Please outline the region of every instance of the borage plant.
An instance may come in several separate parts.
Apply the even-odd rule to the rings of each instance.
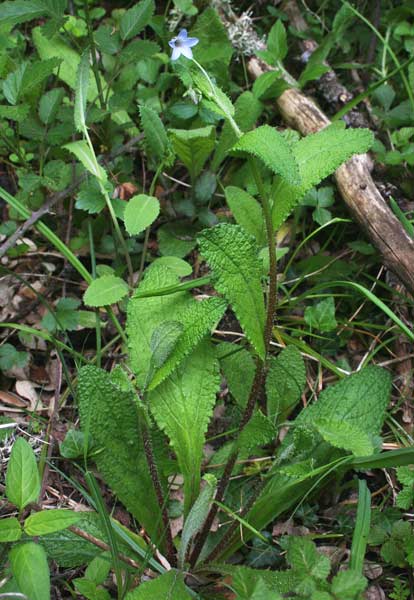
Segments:
[[[281,593],[316,600],[350,600],[360,598],[367,583],[361,574],[369,493],[361,481],[357,520],[349,569],[330,578],[331,562],[319,554],[311,540],[292,538],[280,540],[290,568],[284,571],[266,571],[225,563],[252,538],[273,550],[273,544],[262,531],[282,513],[292,511],[329,478],[340,478],[346,470],[402,465],[412,461],[412,450],[380,453],[380,436],[390,392],[390,379],[386,371],[371,365],[322,391],[318,399],[287,424],[288,416],[296,409],[306,384],[305,364],[295,345],[287,345],[276,356],[273,352],[278,295],[276,236],[279,228],[305,195],[355,153],[367,152],[374,139],[366,129],[346,130],[340,122],[301,140],[294,131],[280,132],[266,124],[253,129],[258,116],[258,100],[249,92],[242,93],[234,105],[191,53],[198,40],[183,30],[170,42],[175,73],[214,123],[224,121],[216,147],[213,124],[193,130],[166,129],[156,112],[147,105],[140,106],[141,125],[155,174],[148,193],[131,198],[123,216],[126,232],[132,237],[146,231],[138,282],[128,302],[126,332],[118,330],[128,348],[128,361],[109,372],[90,364],[79,369],[77,395],[82,431],[70,433],[62,446],[62,455],[81,459],[77,464],[89,488],[78,487],[97,512],[73,519],[68,513],[24,517],[22,510],[39,498],[38,482],[24,498],[16,497],[8,481],[6,493],[19,510],[19,520],[8,521],[12,571],[23,592],[32,593],[21,574],[21,564],[33,547],[22,535],[40,536],[41,545],[36,551],[44,572],[46,553],[62,565],[76,566],[91,561],[84,578],[75,581],[78,591],[89,599],[110,597],[100,586],[111,567],[115,573],[119,596],[134,600],[167,597],[171,600],[215,597],[208,584],[225,581],[239,599],[280,598]],[[217,170],[226,158],[239,172],[242,187],[230,186],[223,191],[236,223],[223,222],[198,232],[198,246],[211,274],[183,282],[169,261],[156,260],[144,270],[150,228],[161,208],[153,190],[163,169],[177,156],[188,169],[196,202],[212,195],[216,186],[207,173],[200,185],[200,172],[213,149],[212,167]],[[79,63],[76,86],[75,125],[83,139],[65,145],[88,171],[105,202],[127,264],[130,286],[113,272],[96,278],[82,274],[89,285],[84,297],[85,304],[97,308],[124,300],[134,284],[134,269],[129,256],[128,245],[111,202],[108,175],[98,160],[88,132],[86,114],[91,69],[88,50]],[[221,445],[210,444],[208,459],[205,454],[208,430],[223,378],[235,402],[230,429]],[[108,515],[91,468],[92,462],[115,495],[139,524],[138,535]],[[213,333],[226,312],[234,314],[242,331],[239,343],[220,342]],[[262,469],[243,470],[243,464],[265,447],[272,457]],[[17,478],[24,486],[24,470],[18,470],[18,451],[30,452],[19,443],[7,478]],[[130,591],[147,566],[154,577]],[[174,534],[172,523],[178,515],[184,518],[180,537]],[[127,19],[121,22],[122,40],[131,37]],[[197,219],[208,224],[212,215],[200,208]],[[206,286],[202,300],[193,296],[190,290]],[[289,431],[279,445],[280,426],[289,424]],[[138,14],[152,3],[144,1],[131,10]],[[178,501],[169,499],[178,486]]]
[[[224,192],[238,224],[222,223],[198,233],[199,251],[212,272],[209,276],[181,283],[175,271],[157,262],[149,266],[128,304],[127,327],[129,361],[109,373],[91,365],[80,369],[78,395],[82,429],[98,450],[94,459],[102,477],[147,533],[146,552],[155,555],[169,571],[152,582],[142,583],[129,598],[143,598],[166,594],[177,600],[196,596],[209,573],[232,575],[239,598],[253,598],[260,590],[277,593],[324,593],[323,598],[357,598],[366,586],[360,568],[355,567],[331,584],[326,583],[330,562],[321,558],[312,546],[290,543],[288,555],[292,570],[271,574],[224,563],[252,536],[268,541],[260,532],[280,514],[293,508],[327,478],[348,469],[382,466],[392,457],[379,454],[379,437],[390,392],[390,378],[386,372],[372,365],[321,392],[317,403],[303,410],[290,425],[290,431],[278,448],[274,445],[280,427],[297,404],[306,382],[302,356],[294,346],[287,346],[275,357],[271,350],[278,294],[276,231],[305,194],[355,153],[367,152],[373,139],[368,129],[348,130],[338,124],[300,140],[290,130],[282,133],[267,125],[245,132],[233,104],[191,54],[196,41],[183,30],[170,42],[177,74],[207,109],[225,121],[220,144],[248,173],[249,188],[259,200],[243,189],[229,187]],[[207,461],[202,453],[223,374],[237,405],[233,432]],[[190,149],[174,130],[168,135],[158,117],[148,111],[142,114],[145,135],[156,132],[161,144],[160,157],[171,144],[179,156]],[[236,477],[242,463],[264,445],[275,451],[267,472],[256,474],[242,490]],[[245,337],[240,344],[219,343],[211,334],[229,307],[235,313]],[[173,537],[170,522],[169,484],[182,477],[184,523],[180,539]],[[215,291],[206,299],[194,299],[189,290],[211,284]],[[85,300],[94,303],[97,281],[88,289]],[[309,555],[308,577],[297,554]],[[405,462],[404,452],[392,460]],[[144,118],[151,118],[151,128],[145,127]],[[131,210],[125,226],[136,217]],[[348,589],[349,595],[342,594],[334,589]],[[173,453],[166,452],[166,437]]]

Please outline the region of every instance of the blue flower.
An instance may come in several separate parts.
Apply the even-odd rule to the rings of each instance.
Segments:
[[[178,35],[169,41],[169,46],[173,49],[171,57],[172,60],[176,60],[182,55],[189,59],[193,59],[193,56],[191,48],[198,44],[199,40],[198,38],[194,38],[188,37],[187,30],[185,29],[181,29]]]

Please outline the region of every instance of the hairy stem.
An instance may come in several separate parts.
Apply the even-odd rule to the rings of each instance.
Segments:
[[[106,105],[102,86],[100,77],[99,68],[97,61],[96,52],[96,48],[92,25],[89,9],[89,4],[88,0],[84,0],[84,5],[85,17],[87,25],[89,43],[92,57],[92,67],[97,88],[98,92],[99,101],[102,109],[105,109]]]
[[[268,299],[267,303],[265,328],[264,333],[265,351],[267,356],[269,350],[276,307],[277,291],[277,272],[276,251],[270,205],[255,159],[249,159],[252,172],[261,197],[266,226],[269,254],[270,270]],[[257,357],[255,374],[248,400],[238,430],[239,436],[250,420],[257,402],[265,413],[266,407],[261,398],[265,375],[266,362]],[[190,559],[190,566],[194,567],[200,555],[219,507],[214,502],[200,532],[196,539],[195,546]],[[239,451],[236,445],[236,449],[232,451],[228,459],[218,486],[215,499],[219,502],[223,501]]]
[[[155,460],[150,432],[147,425],[143,419],[142,428],[142,433],[144,446],[144,450],[151,478],[155,491],[162,516],[162,520],[165,531],[166,539],[166,555],[168,560],[172,566],[175,566],[176,562],[174,547],[166,504],[164,497],[162,488]]]

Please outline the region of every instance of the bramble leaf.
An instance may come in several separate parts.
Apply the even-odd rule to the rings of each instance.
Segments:
[[[259,355],[263,360],[265,354],[264,341],[265,310],[261,282],[262,267],[258,255],[258,250],[253,239],[239,225],[222,224],[202,232],[199,236],[199,243],[201,253],[211,267],[215,280],[215,288],[225,296],[232,306],[247,337]]]

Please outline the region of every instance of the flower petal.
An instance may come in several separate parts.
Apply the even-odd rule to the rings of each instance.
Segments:
[[[188,37],[185,42],[187,47],[192,47],[198,44],[200,39],[196,38]]]
[[[173,52],[172,50],[171,60],[175,61],[176,60],[180,57],[183,52],[184,48],[182,47],[174,47]],[[191,50],[190,51],[191,53]]]
[[[181,29],[178,35],[178,36],[181,40],[186,41],[187,39],[188,34],[186,29]]]
[[[191,59],[193,58],[193,54],[191,48],[187,46],[183,46],[179,49],[181,50],[181,54],[185,56],[186,58]]]
[[[168,43],[171,48],[175,48],[176,44],[176,38],[172,38]]]

